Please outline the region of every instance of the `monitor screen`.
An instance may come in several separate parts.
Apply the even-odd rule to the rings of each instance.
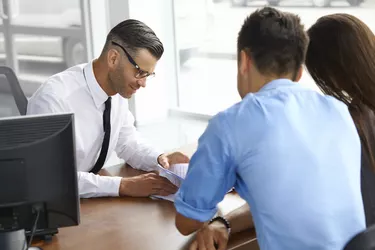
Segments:
[[[35,234],[40,235],[56,232],[57,228],[78,225],[80,221],[79,214],[79,200],[74,139],[74,114],[54,114],[48,115],[9,117],[0,119],[0,231],[8,230],[25,229],[27,233],[32,229],[36,216],[36,207],[40,213],[38,219]]]

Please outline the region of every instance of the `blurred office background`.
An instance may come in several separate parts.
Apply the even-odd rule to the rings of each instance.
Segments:
[[[210,117],[240,100],[236,87],[236,44],[237,34],[246,16],[256,9],[268,5],[277,6],[282,10],[299,14],[307,28],[318,18],[323,15],[340,12],[353,14],[361,19],[375,32],[375,0],[265,0],[261,1],[245,0],[64,0],[0,0],[0,64],[13,67],[20,81],[23,90],[29,98],[43,82],[50,76],[76,64],[83,63],[100,55],[108,30],[119,22],[128,18],[134,18],[143,21],[153,29],[165,45],[165,53],[156,69],[156,77],[149,81],[147,88],[143,89],[129,100],[130,108],[136,119],[136,125],[141,133],[153,144],[165,150],[170,150],[196,141],[205,128]],[[0,80],[0,117],[13,115],[16,111],[16,107],[7,87]],[[317,90],[309,75],[305,73],[300,83]],[[110,164],[117,161],[114,157]]]

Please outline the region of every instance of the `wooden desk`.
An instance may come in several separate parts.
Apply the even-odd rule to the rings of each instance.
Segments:
[[[170,250],[187,249],[192,239],[191,235],[187,237],[181,235],[175,227],[175,218],[176,212],[172,202],[160,200],[153,200],[149,198],[128,198],[107,198],[81,199],[81,224],[75,227],[61,228],[58,233],[51,242],[36,242],[33,246],[40,246],[45,250],[131,250]],[[231,237],[228,249],[246,250],[259,249],[255,237],[255,230],[250,231],[237,234]],[[245,202],[236,194],[231,193],[227,195],[223,201],[219,204],[219,213],[226,213],[236,208]],[[129,176],[139,175],[141,171],[135,170],[127,166],[114,166],[100,172],[104,175]],[[181,150],[191,156],[191,146]]]

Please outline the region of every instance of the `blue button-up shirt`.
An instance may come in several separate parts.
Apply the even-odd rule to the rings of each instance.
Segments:
[[[216,205],[221,201],[228,190],[234,187],[250,206],[257,233],[258,242],[261,249],[305,250],[314,249],[340,250],[350,238],[365,228],[365,219],[360,187],[361,150],[359,137],[346,105],[332,97],[323,95],[286,79],[279,79],[266,84],[259,92],[247,95],[242,101],[212,118],[206,130],[199,140],[198,149],[191,159],[187,176],[176,196],[175,204],[177,211],[185,217],[204,222],[214,216],[217,211]]]

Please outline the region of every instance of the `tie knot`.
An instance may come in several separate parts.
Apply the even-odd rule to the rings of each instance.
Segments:
[[[111,97],[107,97],[109,98],[105,101],[105,106],[106,108],[111,106]]]

